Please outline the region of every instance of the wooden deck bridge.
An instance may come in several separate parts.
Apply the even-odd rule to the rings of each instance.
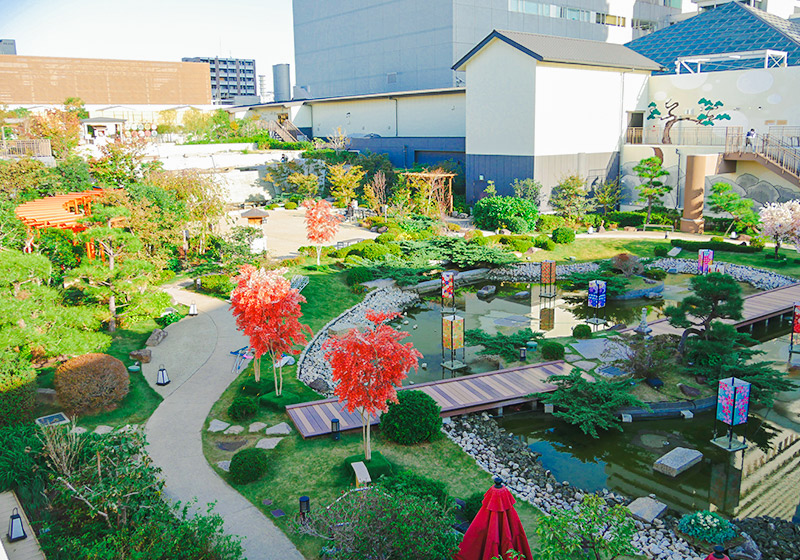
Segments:
[[[574,366],[563,361],[556,361],[517,367],[490,372],[423,383],[403,387],[399,390],[420,390],[431,396],[441,408],[441,417],[446,417],[529,402],[537,400],[531,394],[554,391],[557,387],[546,380],[552,375],[562,375],[570,372]],[[331,419],[339,418],[341,431],[361,429],[361,416],[356,412],[349,414],[343,404],[334,398],[286,406],[286,410],[303,438],[331,434]],[[372,417],[372,424],[379,424],[379,418]]]
[[[791,312],[794,302],[800,302],[800,282],[784,287],[753,294],[745,297],[742,314],[742,319],[737,321],[725,320],[724,322],[735,325],[738,330]],[[649,326],[652,330],[651,335],[670,334],[681,335],[684,329],[671,326],[666,318],[651,322]],[[635,328],[627,328],[620,332],[632,332]]]

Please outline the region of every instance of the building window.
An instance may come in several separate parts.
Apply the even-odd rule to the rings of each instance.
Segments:
[[[533,0],[509,0],[509,11],[544,17],[548,17],[608,25],[615,26],[625,27],[626,23],[626,18],[621,16],[614,16],[607,14],[582,9],[532,1]],[[678,0],[660,0],[666,2],[680,1]]]
[[[632,19],[632,28],[647,32],[655,31],[657,27],[657,23],[653,21],[638,19]]]
[[[626,22],[626,18],[621,16],[616,16],[597,12],[596,15],[596,23],[610,26],[625,27]]]

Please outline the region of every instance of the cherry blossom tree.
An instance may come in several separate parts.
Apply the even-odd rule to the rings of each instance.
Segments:
[[[761,230],[762,234],[771,238],[775,241],[775,257],[778,258],[778,252],[782,243],[787,241],[794,243],[799,253],[800,251],[800,202],[794,200],[781,203],[772,203],[764,205],[759,212],[761,218],[762,226]]]
[[[301,315],[300,303],[307,301],[296,289],[291,288],[290,282],[282,276],[287,272],[285,268],[269,271],[249,265],[245,265],[240,268],[240,274],[235,279],[237,285],[231,295],[231,304],[237,325],[249,339],[255,358],[254,368],[256,381],[260,381],[260,357],[266,353],[272,361],[276,396],[282,395],[282,363],[275,364],[284,353],[297,354],[296,345],[307,343],[306,334],[311,334],[311,328],[298,322]]]
[[[341,218],[334,213],[332,206],[328,201],[307,199],[303,202],[303,206],[306,210],[305,222],[306,222],[307,237],[311,243],[317,245],[317,265],[320,266],[320,260],[322,244],[331,241],[335,236],[338,229]]]
[[[324,345],[326,359],[330,362],[333,372],[333,380],[337,383],[334,393],[350,413],[357,409],[361,417],[365,457],[367,461],[371,460],[370,426],[371,417],[388,410],[388,402],[398,402],[396,388],[400,387],[409,370],[416,367],[422,355],[411,343],[401,343],[409,334],[394,329],[386,323],[399,314],[380,313],[370,310],[365,316],[373,325],[362,330],[354,329],[339,337],[333,336]]]

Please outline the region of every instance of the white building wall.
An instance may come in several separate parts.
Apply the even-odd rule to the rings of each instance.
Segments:
[[[397,98],[398,122],[398,135],[402,137],[464,137],[466,133],[466,95],[463,91],[455,94],[406,97]]]
[[[539,63],[536,68],[535,111],[535,156],[544,156],[565,154],[614,152],[618,150],[627,122],[627,111],[642,109],[646,99],[648,73],[569,65],[558,65]]]
[[[394,101],[389,99],[382,99],[378,100],[356,100],[344,102],[330,102],[313,104],[313,136],[324,137],[332,135],[339,126],[347,136],[356,135],[377,134],[381,136],[396,136],[396,131]]]
[[[489,44],[469,60],[466,69],[468,87],[466,98],[466,154],[532,156],[534,152],[534,93],[536,86],[536,61],[531,57],[497,39],[493,39]]]

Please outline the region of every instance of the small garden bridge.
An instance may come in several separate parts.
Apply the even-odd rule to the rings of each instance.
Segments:
[[[505,369],[496,371],[405,386],[398,390],[420,390],[431,396],[441,408],[441,417],[446,417],[536,401],[535,393],[553,392],[557,387],[547,380],[552,375],[564,375],[570,373],[573,366],[563,361],[554,361]],[[331,434],[331,419],[339,418],[341,432],[362,428],[361,416],[356,412],[350,414],[337,398],[286,406],[286,410],[303,438]],[[379,424],[379,418],[372,417],[372,424]]]
[[[746,327],[752,327],[756,324],[780,317],[787,314],[791,314],[794,302],[800,302],[800,282],[790,285],[746,296],[743,300],[742,319],[737,321],[725,320],[724,322],[735,325],[740,330]],[[652,330],[651,335],[670,334],[681,335],[684,329],[671,326],[666,318],[652,322],[648,325]],[[620,332],[632,332],[635,328],[627,328]]]

